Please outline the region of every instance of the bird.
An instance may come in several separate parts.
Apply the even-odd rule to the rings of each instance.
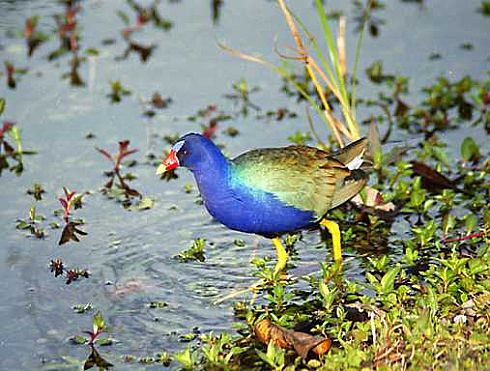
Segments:
[[[367,181],[367,174],[359,168],[363,162],[362,158],[367,146],[367,138],[362,138],[330,154],[317,148],[301,145],[291,145],[286,147],[253,149],[232,159],[227,158],[216,144],[207,137],[197,133],[188,133],[176,141],[157,169],[156,174],[161,175],[180,166],[189,169],[193,174],[206,209],[212,217],[230,229],[270,238],[276,250],[277,260],[273,274],[279,274],[286,268],[288,255],[279,238],[285,234],[322,226],[328,229],[332,236],[333,258],[336,263],[342,264],[341,240],[340,229],[336,222],[326,219],[328,211],[342,204],[360,192]]]

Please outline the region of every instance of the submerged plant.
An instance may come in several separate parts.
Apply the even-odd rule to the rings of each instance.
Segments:
[[[257,86],[249,87],[247,83],[244,79],[242,79],[232,84],[233,93],[225,94],[225,97],[235,102],[241,106],[239,113],[246,117],[250,108],[256,111],[260,111],[260,107],[259,107],[250,101],[250,95],[260,90]]]
[[[38,201],[42,200],[43,194],[46,193],[41,184],[37,183],[34,183],[32,187],[33,188],[31,188],[27,190],[27,194],[32,195],[36,201]]]

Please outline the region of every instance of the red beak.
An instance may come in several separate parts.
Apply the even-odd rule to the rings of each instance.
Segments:
[[[172,149],[171,149],[168,155],[162,162],[157,169],[156,175],[160,175],[164,173],[164,172],[172,170],[176,168],[180,165],[179,161],[177,157],[177,153]]]

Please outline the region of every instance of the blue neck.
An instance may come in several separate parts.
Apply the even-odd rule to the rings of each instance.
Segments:
[[[212,144],[206,148],[206,157],[200,161],[198,166],[190,168],[196,180],[199,189],[204,201],[218,199],[224,195],[229,186],[230,164],[227,158],[222,153],[219,148]]]

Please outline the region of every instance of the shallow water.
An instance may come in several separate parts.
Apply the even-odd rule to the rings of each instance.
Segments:
[[[172,351],[183,347],[178,337],[197,326],[201,332],[229,330],[234,320],[230,302],[214,305],[215,298],[253,282],[254,269],[249,262],[254,255],[273,256],[273,250],[266,239],[230,231],[213,221],[196,201],[196,188],[189,194],[184,192],[184,184],[193,181],[189,173],[179,170],[179,179],[167,184],[154,175],[155,169],[145,161],[145,153],[152,152],[159,155],[167,145],[160,138],[164,135],[201,130],[199,123],[186,119],[211,103],[227,113],[238,111],[235,103],[222,96],[232,92],[231,83],[244,78],[250,86],[260,86],[260,91],[251,95],[251,100],[265,111],[286,107],[298,113],[298,118],[279,122],[256,120],[253,113],[223,124],[222,128],[232,125],[242,133],[233,139],[218,133],[218,142],[226,144],[226,151],[234,156],[249,148],[288,144],[287,137],[298,130],[308,130],[303,108],[279,91],[281,84],[276,75],[260,66],[239,60],[226,54],[217,47],[218,40],[244,51],[260,54],[270,60],[277,60],[274,50],[275,36],[280,47],[291,45],[291,39],[275,2],[257,0],[224,2],[218,24],[212,23],[210,1],[163,3],[159,8],[175,25],[168,33],[149,26],[135,34],[135,39],[146,44],[154,43],[158,46],[144,65],[134,53],[121,62],[113,60],[124,52],[125,46],[120,34],[123,24],[116,14],[118,9],[135,16],[123,2],[84,1],[79,16],[82,48],[97,48],[101,54],[89,57],[79,70],[86,87],[72,87],[60,77],[69,70],[69,56],[50,63],[45,56],[58,47],[56,38],[44,44],[28,60],[23,39],[18,36],[28,15],[41,15],[39,28],[46,31],[54,28],[53,13],[63,12],[63,6],[54,1],[0,1],[0,57],[19,67],[28,67],[30,72],[20,77],[16,90],[7,89],[2,76],[0,95],[7,100],[7,108],[1,120],[15,120],[21,129],[24,147],[38,151],[37,155],[25,157],[25,172],[19,177],[5,171],[0,178],[0,266],[1,320],[0,369],[33,369],[67,355],[82,360],[87,356],[87,347],[70,345],[68,338],[91,328],[91,314],[74,314],[71,306],[89,302],[102,312],[119,344],[99,350],[119,369],[125,366],[121,358],[122,354],[149,355],[162,350]],[[381,59],[387,72],[411,76],[411,94],[408,100],[415,100],[421,87],[441,75],[458,78],[468,73],[479,79],[489,67],[489,19],[476,12],[479,1],[438,0],[420,4],[392,2],[378,15],[386,21],[378,38],[366,37],[362,52],[360,72],[376,60]],[[38,212],[47,216],[60,206],[56,197],[61,196],[63,186],[79,191],[93,191],[83,208],[74,214],[87,220],[82,229],[90,233],[79,242],[57,247],[60,230],[50,230],[46,240],[36,240],[15,229],[15,219],[26,217],[34,199],[25,192],[35,182],[42,184],[47,193],[38,205]],[[104,171],[110,170],[110,163],[94,150],[95,146],[115,151],[118,140],[128,139],[139,152],[132,157],[140,162],[132,171],[139,176],[131,185],[156,200],[155,208],[142,212],[129,212],[97,191],[105,182]],[[293,275],[313,273],[326,253],[326,249],[310,247],[320,242],[319,233],[305,232],[302,242],[296,245],[299,255]],[[67,266],[87,267],[92,273],[91,278],[67,285],[49,271],[48,262],[61,257]],[[207,238],[206,262],[180,263],[173,258],[197,237]],[[172,98],[174,103],[151,119],[145,118],[143,101],[156,91]],[[110,104],[108,97],[110,80],[119,80],[134,93],[118,104]],[[311,2],[291,1],[292,7],[307,24],[317,25]],[[361,269],[355,250],[346,249],[350,257],[346,271],[354,280]],[[359,96],[370,96],[376,91],[362,72]],[[454,146],[450,151],[457,153],[462,134],[456,131],[449,134]],[[169,303],[165,309],[150,309],[147,304],[155,299]],[[331,1],[332,9],[346,8],[343,1]],[[348,42],[352,56],[355,35],[349,31]],[[100,44],[106,38],[116,38],[116,44],[106,46]],[[237,237],[245,240],[245,247],[236,247],[233,242]],[[427,59],[434,51],[443,57],[435,62]],[[470,41],[474,47],[470,52],[459,47]],[[84,139],[88,133],[96,134],[93,140]]]

